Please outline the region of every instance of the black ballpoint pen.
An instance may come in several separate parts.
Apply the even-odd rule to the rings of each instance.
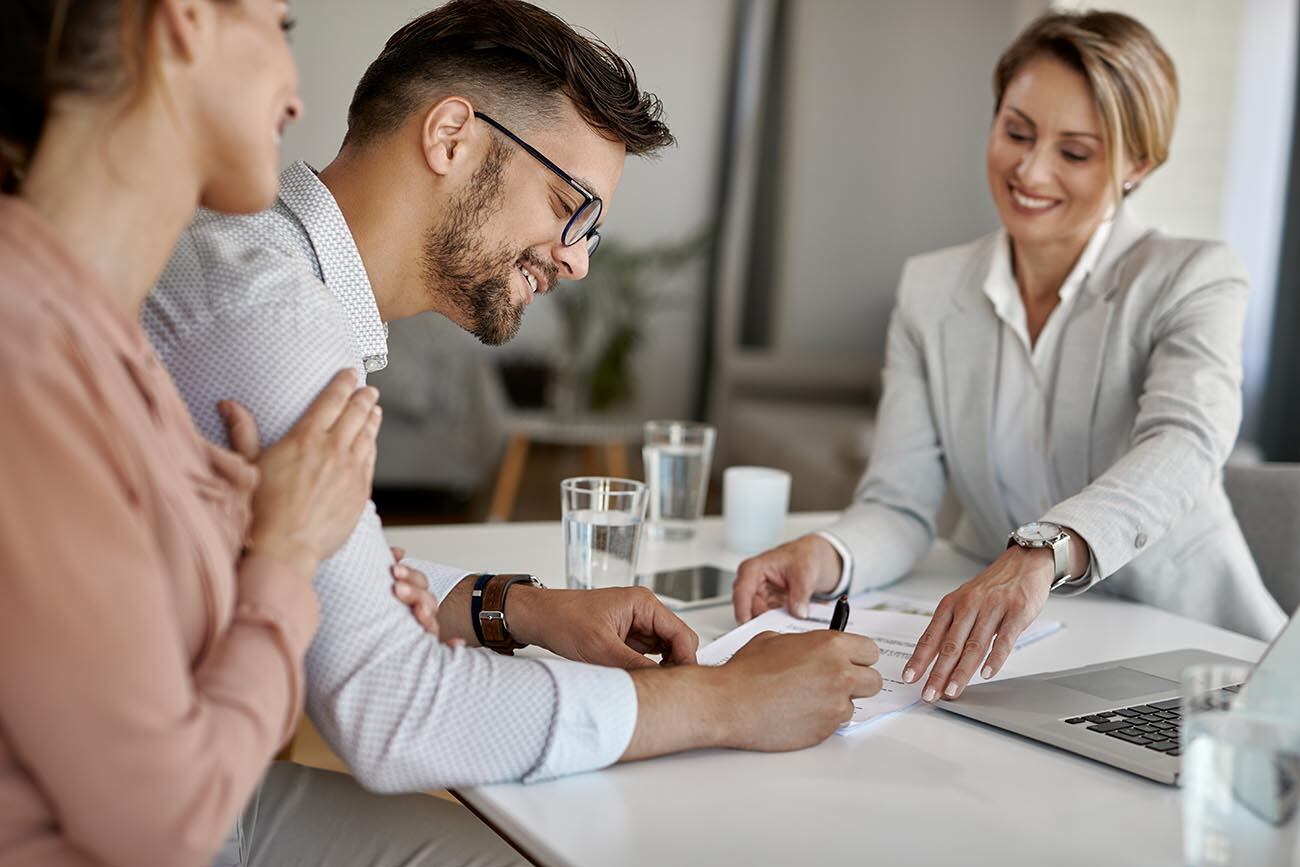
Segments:
[[[848,593],[840,595],[836,603],[829,627],[830,630],[844,632],[849,618],[850,607],[848,600]]]

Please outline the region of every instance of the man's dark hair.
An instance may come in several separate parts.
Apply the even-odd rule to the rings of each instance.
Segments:
[[[630,154],[648,154],[675,143],[662,118],[662,104],[654,94],[640,92],[632,66],[605,43],[575,30],[557,16],[522,0],[452,0],[405,25],[393,35],[361,79],[350,104],[345,144],[365,144],[396,129],[412,115],[443,96],[458,95],[473,100],[477,109],[500,114],[504,122],[529,126],[556,117],[560,96],[567,97],[584,120],[604,138],[622,143]]]

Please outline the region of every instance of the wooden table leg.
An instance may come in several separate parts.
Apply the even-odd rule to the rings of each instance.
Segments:
[[[502,461],[488,514],[488,522],[502,522],[508,520],[512,512],[524,470],[530,445],[529,438],[523,434],[515,434],[511,438]]]
[[[626,446],[621,442],[610,441],[605,444],[605,460],[607,471],[611,476],[621,478],[630,478]]]
[[[601,448],[596,444],[582,445],[582,471],[583,475],[595,477],[600,476],[602,472],[608,472],[608,467],[603,465]]]

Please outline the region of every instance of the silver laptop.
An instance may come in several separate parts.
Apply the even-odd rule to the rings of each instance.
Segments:
[[[983,684],[968,688],[957,701],[936,703],[942,709],[1060,748],[1166,784],[1177,783],[1180,769],[1181,672],[1189,666],[1208,663],[1250,664],[1240,660],[1196,649],[1184,649]],[[1294,671],[1300,656],[1300,628],[1295,615],[1262,657],[1259,666],[1288,667],[1300,684],[1300,672]]]

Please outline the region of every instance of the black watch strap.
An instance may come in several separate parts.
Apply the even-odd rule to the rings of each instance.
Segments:
[[[481,573],[476,578],[471,599],[471,615],[473,631],[480,645],[485,644],[479,616],[483,607],[483,591],[489,581],[495,576],[491,573]]]
[[[526,574],[484,574],[477,577],[472,597],[471,608],[475,633],[481,645],[502,654],[512,655],[514,650],[527,646],[514,639],[509,630],[505,614],[506,600],[510,588],[519,583],[529,583],[537,587],[543,586],[534,576]]]

